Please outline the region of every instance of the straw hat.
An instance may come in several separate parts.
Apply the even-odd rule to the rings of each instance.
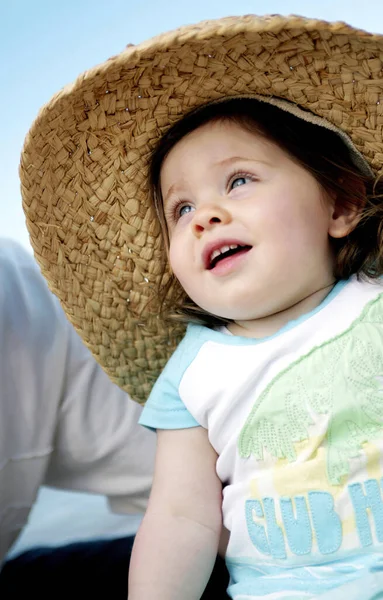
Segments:
[[[297,17],[266,17],[244,16],[204,22],[161,35],[137,46],[129,46],[119,55],[88,71],[58,93],[43,107],[26,138],[20,169],[24,210],[35,256],[52,291],[58,296],[67,315],[89,348],[111,378],[140,402],[145,401],[153,384],[183,333],[183,327],[165,325],[159,317],[156,301],[147,306],[147,301],[162,282],[158,261],[163,250],[156,218],[149,204],[147,177],[148,158],[159,137],[177,120],[196,107],[227,96],[256,95],[286,99],[327,120],[345,132],[376,174],[381,171],[383,163],[383,36],[369,34],[340,23],[329,23]]]

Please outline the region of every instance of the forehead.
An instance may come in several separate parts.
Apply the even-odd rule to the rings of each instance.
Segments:
[[[160,173],[161,187],[166,185],[169,179],[179,179],[192,172],[194,168],[200,168],[207,165],[211,168],[236,157],[241,158],[259,160],[280,160],[288,155],[279,146],[266,138],[263,134],[253,131],[243,125],[230,120],[215,120],[204,124],[187,134],[173,146],[163,161]]]
[[[223,119],[208,122],[188,133],[179,141],[175,145],[170,151],[165,159],[163,164],[172,160],[194,150],[199,151],[214,150],[216,155],[225,152],[230,152],[230,148],[234,145],[247,147],[259,144],[263,145],[267,143],[265,136],[253,131],[243,125],[231,120]]]

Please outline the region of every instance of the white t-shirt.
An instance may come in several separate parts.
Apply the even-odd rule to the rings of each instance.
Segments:
[[[155,435],[136,424],[142,409],[120,389],[112,383],[93,358],[65,316],[56,297],[50,292],[32,257],[17,244],[7,240],[0,240],[0,563],[25,524],[39,488],[43,484],[60,488],[106,494],[115,512],[137,512],[145,509],[151,485],[155,450]]]
[[[354,277],[347,282],[339,282],[319,307],[286,326],[274,335],[263,339],[242,338],[192,324],[155,385],[140,420],[145,426],[163,429],[176,429],[200,425],[208,430],[209,440],[218,454],[217,473],[224,484],[223,505],[224,524],[231,534],[226,557],[231,577],[228,593],[236,600],[274,599],[291,598],[298,600],[309,599],[358,581],[362,584],[366,575],[383,569],[383,282],[359,281]]]

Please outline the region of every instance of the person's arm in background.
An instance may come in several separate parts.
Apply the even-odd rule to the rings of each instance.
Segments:
[[[222,499],[222,487],[215,468],[217,456],[209,442],[206,430],[200,426],[187,429],[158,431],[158,443],[154,481],[148,509],[136,537],[130,566],[129,585],[129,600],[180,600],[196,600],[200,598],[210,576],[216,556],[222,527],[221,505]]]
[[[65,361],[66,366],[57,418],[54,448],[46,475],[45,484],[70,490],[99,493],[109,496],[111,507],[117,512],[128,512],[145,511],[152,481],[156,440],[155,434],[138,424],[141,407],[116,385],[112,383],[85,346],[68,321],[68,342]]]
[[[0,239],[0,340],[2,356],[0,367],[0,440],[1,460],[9,466],[0,472],[1,489],[8,489],[9,499],[0,494],[0,509],[15,512],[15,519],[23,520],[15,506],[32,506],[39,487],[44,484],[59,488],[104,494],[109,496],[114,510],[121,512],[144,511],[151,486],[155,449],[155,434],[137,424],[141,409],[129,396],[111,382],[85,346],[66,317],[57,298],[51,293],[32,255],[12,240]]]

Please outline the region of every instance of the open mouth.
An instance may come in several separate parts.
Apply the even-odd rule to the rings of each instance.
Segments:
[[[228,245],[221,248],[213,251],[210,257],[209,263],[207,269],[212,270],[220,262],[227,258],[237,254],[243,254],[249,251],[253,246],[246,245],[232,244],[233,245]]]

